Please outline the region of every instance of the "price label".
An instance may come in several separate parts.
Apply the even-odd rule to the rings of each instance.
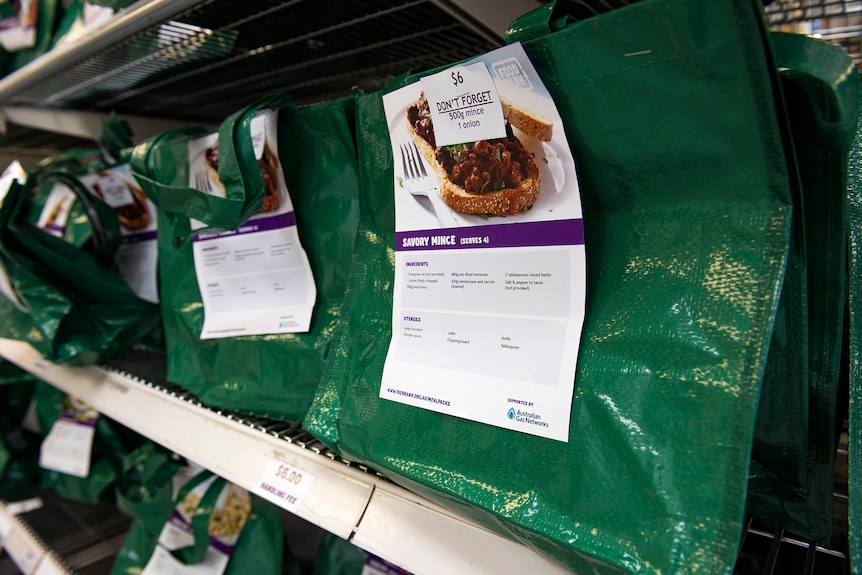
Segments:
[[[27,538],[23,534],[20,530],[13,530],[4,541],[4,546],[12,559],[24,575],[32,575],[36,567],[44,554],[42,550],[38,548]]]
[[[106,204],[114,208],[118,208],[134,204],[134,198],[128,185],[123,178],[115,174],[110,174],[99,176],[97,184],[99,193]]]
[[[267,466],[254,488],[256,494],[288,511],[295,512],[309,492],[316,478],[314,475],[302,469],[279,460],[273,458]]]
[[[52,427],[47,437],[43,440],[40,450],[40,467],[79,477],[87,477],[89,473],[92,448],[95,431],[95,421],[83,422],[59,418]]]
[[[495,84],[485,63],[480,62],[469,65],[456,67],[421,79],[422,88],[428,103],[437,146],[452,145],[489,139],[504,138],[506,134],[502,107]]]

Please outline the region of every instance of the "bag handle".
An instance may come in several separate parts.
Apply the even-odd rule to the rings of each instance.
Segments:
[[[294,107],[293,99],[288,94],[278,93],[258,99],[234,114],[219,129],[219,147],[227,152],[224,162],[219,161],[219,175],[225,186],[239,186],[246,190],[246,204],[240,220],[245,221],[260,210],[264,197],[264,188],[263,177],[257,165],[251,131],[251,122],[259,111],[267,108],[275,110]]]
[[[506,43],[524,42],[541,37],[562,29],[576,22],[588,19],[599,14],[595,8],[580,0],[551,0],[550,2],[519,17],[512,22],[506,32]]]
[[[172,555],[180,561],[187,565],[196,564],[202,562],[210,545],[209,526],[209,521],[218,499],[227,482],[224,478],[217,476],[206,470],[202,471],[186,482],[178,492],[174,502],[178,506],[193,489],[211,477],[215,477],[214,481],[208,487],[192,514],[191,521],[194,542],[191,546],[172,551]]]
[[[772,32],[770,38],[777,67],[781,76],[800,84],[809,96],[817,126],[817,134],[825,144],[841,152],[849,150],[855,135],[857,110],[855,104],[858,94],[858,86],[853,62],[844,50],[827,42],[799,34]]]
[[[147,506],[152,504],[151,499],[162,489],[167,486],[180,467],[180,461],[175,459],[167,452],[148,442],[125,456],[121,461],[121,472],[120,479],[115,487],[117,507],[124,513],[132,517],[139,517]],[[123,485],[130,482],[134,474],[140,484],[136,489],[137,497],[127,494],[128,485]]]
[[[98,263],[109,269],[113,269],[115,262],[115,253],[119,238],[118,231],[107,227],[104,222],[111,217],[116,217],[114,210],[102,201],[94,196],[71,174],[61,171],[31,173],[23,186],[13,183],[4,203],[10,203],[9,210],[1,209],[0,213],[5,212],[5,216],[0,216],[0,225],[7,226],[22,212],[33,190],[46,182],[55,181],[63,184],[72,191],[83,208],[91,228],[92,254]],[[28,222],[33,228],[42,230]]]
[[[201,136],[209,133],[202,127],[186,127],[167,131],[145,141],[134,148],[129,162],[132,173],[150,199],[159,209],[170,214],[180,214],[185,215],[192,211],[204,221],[207,213],[209,220],[229,222],[236,215],[239,203],[229,197],[226,203],[213,203],[216,197],[199,190],[185,186],[176,186],[164,183],[150,176],[158,170],[156,152],[161,146],[174,139]]]

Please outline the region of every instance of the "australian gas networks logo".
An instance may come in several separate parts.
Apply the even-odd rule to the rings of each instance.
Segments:
[[[506,416],[510,420],[530,425],[547,428],[549,427],[549,423],[543,420],[541,415],[533,411],[529,411],[513,408],[515,407],[510,407],[507,412]]]

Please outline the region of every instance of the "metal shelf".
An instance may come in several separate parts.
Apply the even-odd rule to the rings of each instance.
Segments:
[[[116,14],[112,21],[93,34],[52,51],[0,81],[0,105],[104,111],[192,121],[219,121],[254,98],[277,91],[289,92],[301,106],[349,94],[355,87],[370,92],[384,87],[397,75],[417,66],[429,68],[457,61],[502,45],[505,26],[515,18],[540,4],[537,0],[510,0],[494,3],[459,0],[303,0],[274,3],[264,0],[247,0],[241,3],[228,0],[154,0],[138,2]]]

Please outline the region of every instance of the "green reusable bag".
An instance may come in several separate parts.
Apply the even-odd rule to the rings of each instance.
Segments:
[[[215,188],[219,185],[207,171],[206,165],[211,147],[201,153],[190,152],[189,142],[208,134],[204,129],[192,127],[169,131],[149,139],[134,148],[130,161],[133,173],[149,197],[164,214],[177,241],[187,241],[192,235],[191,217],[203,224],[193,229],[196,234],[233,230],[259,211],[263,203],[264,191],[262,184],[250,185],[250,181],[241,174],[239,152],[235,141],[243,123],[258,110],[266,107],[285,109],[294,105],[287,95],[274,95],[260,99],[229,117],[220,126],[214,152],[217,164],[217,176],[224,193],[209,193],[205,188]]]
[[[348,98],[297,110],[292,107],[280,108],[278,119],[278,139],[279,159],[294,209],[301,243],[307,254],[315,282],[317,294],[309,331],[304,333],[200,339],[205,313],[194,267],[193,244],[175,241],[170,214],[159,209],[159,257],[162,305],[168,352],[168,379],[196,394],[207,405],[296,421],[302,418],[313,399],[341,310],[341,305],[358,219],[358,181],[353,126],[354,98]],[[241,172],[247,187],[262,188],[260,170],[253,163]],[[184,223],[188,227],[188,217],[198,213],[190,209]],[[237,156],[249,158],[248,149]]]
[[[0,386],[0,452],[0,498],[16,498],[20,494],[26,494],[32,491],[34,485],[38,485],[40,477],[38,462],[40,437],[36,434],[24,429],[23,424],[32,399],[35,385],[34,378],[30,377],[25,379],[7,380]]]
[[[846,201],[847,217],[846,221],[849,269],[848,303],[849,313],[849,401],[848,466],[848,555],[850,562],[850,572],[854,575],[862,575],[862,114],[858,116],[856,134],[848,162],[848,183]]]
[[[230,552],[225,573],[229,575],[252,573],[263,575],[281,575],[284,550],[279,508],[236,487],[204,470],[191,477],[178,478],[179,486],[174,497],[173,476],[167,474],[174,466],[164,453],[136,453],[137,465],[145,471],[138,486],[124,491],[123,511],[131,513],[134,520],[112,568],[111,575],[138,575],[153,556],[163,527],[173,516],[178,505],[190,506],[189,514],[192,524],[192,545],[172,552],[174,558],[186,565],[211,562],[211,536],[225,535],[227,531],[239,535]],[[194,499],[185,499],[198,485],[207,487],[204,494]],[[238,521],[232,514],[236,509],[244,514]],[[226,487],[227,498],[223,501],[219,498]],[[230,497],[242,499],[243,503],[239,504]],[[155,457],[153,462],[146,461],[146,457]]]
[[[38,5],[38,12],[35,24],[36,34],[36,41],[33,46],[12,53],[12,70],[18,70],[47,52],[51,45],[54,34],[63,12],[60,0],[34,0]]]
[[[92,196],[69,174],[54,172],[30,177],[24,187],[14,183],[0,209],[0,262],[10,280],[15,301],[7,297],[0,299],[0,335],[30,343],[49,360],[72,365],[89,365],[115,355],[127,349],[158,327],[160,318],[158,306],[140,299],[117,273],[114,258],[120,237],[116,211]],[[90,227],[90,237],[82,247],[75,246],[36,227],[28,217],[32,190],[48,179],[61,181],[74,192],[84,208]]]
[[[509,39],[520,41],[557,104],[578,169],[587,249],[587,309],[577,369],[568,443],[555,442],[378,399],[379,387],[392,327],[393,160],[380,94],[359,98],[357,120],[363,198],[360,229],[341,333],[305,427],[350,459],[365,462],[400,483],[493,529],[506,533],[580,573],[731,572],[741,532],[756,409],[789,248],[792,215],[787,168],[776,97],[777,86],[758,4],[746,1],[646,0],[582,20],[567,17],[565,3],[549,4],[513,23]]]
[[[759,425],[765,420],[770,427],[769,433],[755,433],[747,510],[758,518],[819,543],[829,544],[832,520],[833,469],[835,448],[836,405],[839,382],[839,368],[844,329],[846,243],[844,229],[844,202],[848,151],[855,130],[858,89],[852,61],[843,49],[802,35],[772,33],[776,66],[781,72],[783,97],[790,121],[791,137],[801,191],[794,225],[805,230],[796,237],[804,240],[807,293],[801,308],[806,314],[806,331],[799,333],[787,328],[783,335],[806,340],[801,349],[805,356],[796,360],[806,365],[805,379],[765,380],[760,402]],[[794,420],[792,411],[783,417],[764,417],[764,408],[793,401],[793,394],[804,395],[803,413]],[[801,465],[800,483],[788,481],[790,466],[768,466],[770,455],[773,462],[786,458],[795,465]],[[766,374],[774,357],[770,354]]]
[[[63,498],[94,504],[114,504],[114,485],[120,474],[123,458],[146,441],[143,437],[104,416],[99,416],[95,423],[89,473],[85,478],[45,468],[41,468],[41,485],[50,488]],[[47,436],[62,413],[70,408],[70,404],[65,393],[44,382],[37,382],[34,397],[36,404],[36,413],[43,439]]]

